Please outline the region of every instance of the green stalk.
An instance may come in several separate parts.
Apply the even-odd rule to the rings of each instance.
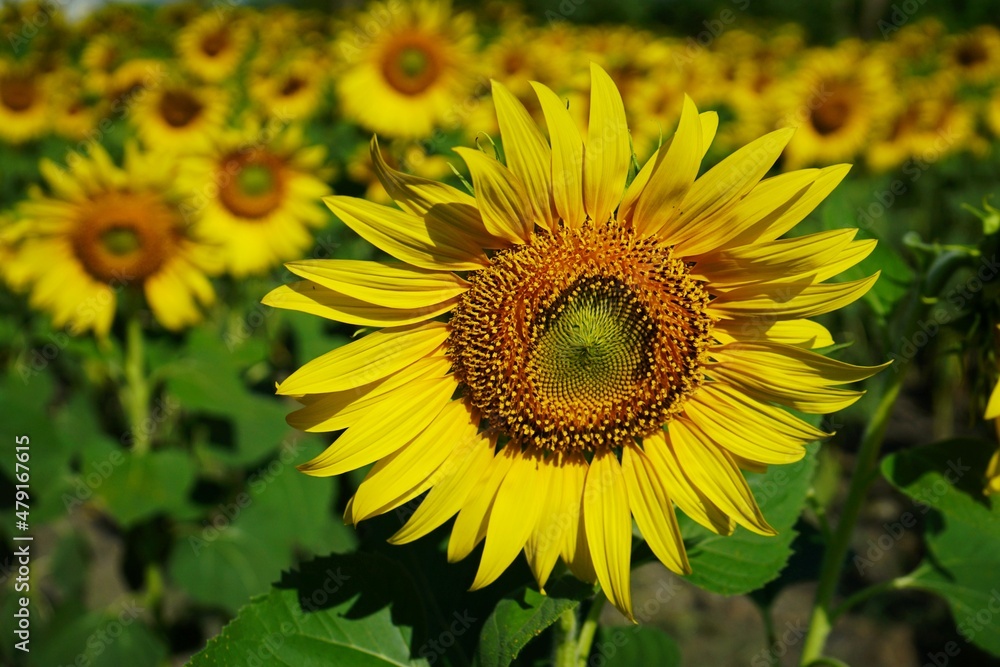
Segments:
[[[144,344],[141,323],[137,317],[131,316],[127,324],[124,376],[125,384],[120,393],[121,400],[127,415],[132,434],[132,448],[135,453],[141,455],[150,449],[150,435],[147,422],[149,414],[150,388],[145,372]]]
[[[577,640],[578,622],[575,608],[571,608],[564,611],[554,627],[555,634],[554,641],[554,652],[553,661],[554,667],[577,667]]]
[[[901,389],[905,373],[900,369],[894,376],[882,397],[862,439],[855,472],[851,479],[847,499],[840,519],[824,554],[822,562],[819,583],[800,663],[804,667],[820,659],[834,619],[831,606],[850,544],[850,540],[870,484],[875,478],[880,450],[891,413]]]

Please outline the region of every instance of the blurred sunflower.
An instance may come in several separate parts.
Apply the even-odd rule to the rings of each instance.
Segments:
[[[912,157],[931,162],[946,155],[968,148],[979,151],[985,150],[985,144],[976,136],[976,120],[974,110],[960,100],[954,77],[939,76],[926,79],[914,79],[908,82],[901,92],[902,104],[899,112],[884,136],[874,138],[869,144],[866,153],[868,165],[875,171],[884,171],[896,168]]]
[[[316,67],[315,60],[307,53],[303,53],[276,69],[272,63],[261,61],[257,72],[252,77],[249,88],[250,95],[262,112],[275,113],[294,120],[307,120],[314,116],[322,102],[327,80],[326,73]]]
[[[195,86],[175,81],[165,82],[161,85],[148,90],[142,95],[136,96],[134,111],[130,116],[144,144],[151,148],[168,153],[189,152],[207,149],[223,127],[229,110],[227,97],[221,90],[206,86]]]
[[[31,287],[31,306],[51,313],[55,327],[69,327],[74,334],[91,330],[100,337],[107,336],[113,321],[118,298],[122,290],[141,291],[156,319],[167,329],[178,330],[201,320],[199,305],[211,305],[215,293],[205,273],[216,268],[212,249],[199,241],[181,214],[172,165],[158,156],[141,153],[133,143],[126,146],[123,168],[116,166],[103,148],[95,144],[87,157],[75,153],[67,171],[44,159],[39,167],[53,194],[45,196],[36,188],[16,212],[26,228],[11,264]]]
[[[111,75],[125,60],[124,53],[126,49],[117,35],[98,35],[86,42],[80,57],[80,64],[85,73],[84,80],[87,86],[88,91],[99,94],[106,94],[111,80]]]
[[[246,54],[251,36],[246,26],[231,16],[231,12],[222,13],[206,12],[186,26],[178,34],[176,40],[176,49],[179,59],[187,71],[204,81],[219,82],[233,75]]]
[[[16,62],[0,58],[0,139],[12,144],[20,144],[37,138],[47,131],[49,123],[51,96],[48,84],[48,77]]]
[[[202,218],[205,238],[219,246],[226,269],[236,277],[262,273],[283,261],[299,256],[312,244],[312,229],[322,226],[327,220],[327,214],[318,205],[319,199],[331,192],[325,181],[324,163],[326,152],[322,145],[305,146],[301,128],[293,126],[279,132],[252,120],[241,130],[231,130],[218,138],[208,151],[181,158],[179,186],[195,196],[186,206],[199,211]]]
[[[1000,30],[992,26],[982,25],[965,34],[952,36],[945,47],[946,67],[961,78],[972,83],[981,84],[992,83],[1000,72]]]
[[[881,59],[865,58],[860,45],[846,41],[834,49],[814,53],[778,95],[777,109],[782,125],[796,128],[797,132],[786,153],[787,167],[793,169],[806,165],[849,159],[860,153],[870,138],[881,131],[890,121],[898,105],[889,68]]]
[[[305,406],[288,417],[296,428],[322,432],[346,429],[324,453],[299,467],[310,475],[336,475],[375,462],[346,511],[353,524],[430,493],[391,542],[404,543],[425,535],[457,513],[447,553],[454,562],[486,540],[473,589],[490,584],[523,550],[541,588],[560,557],[583,580],[598,582],[618,609],[632,617],[629,583],[633,517],[653,552],[676,573],[690,570],[673,505],[715,532],[729,535],[737,524],[762,535],[773,535],[741,472],[801,459],[805,444],[828,435],[773,404],[808,413],[828,413],[853,403],[862,393],[838,388],[879,370],[845,364],[809,351],[832,343],[829,332],[806,318],[835,310],[864,295],[878,277],[833,284],[824,282],[867,256],[875,242],[853,240],[855,230],[838,230],[778,241],[825,197],[847,173],[847,166],[794,172],[761,181],[793,134],[788,128],[767,135],[734,153],[696,180],[703,154],[715,134],[717,119],[685,99],[677,131],[626,188],[631,155],[623,101],[609,76],[594,64],[586,145],[561,99],[541,83],[535,86],[552,145],[512,94],[497,81],[492,85],[507,165],[480,151],[456,148],[469,167],[476,195],[388,168],[373,142],[372,153],[381,182],[403,211],[340,195],[325,200],[344,223],[397,261],[311,260],[288,264],[304,281],[273,290],[264,302],[364,327],[385,327],[304,365],[278,386],[278,394],[295,396]]]
[[[362,40],[354,30],[347,30],[340,36],[337,50],[347,65],[338,83],[338,96],[344,116],[366,128],[386,135],[413,138],[428,136],[436,125],[455,122],[449,116],[459,101],[469,94],[470,75],[476,43],[471,14],[454,13],[446,0],[415,0],[408,3],[378,3],[358,18],[357,25],[377,25],[383,27],[369,39]]]

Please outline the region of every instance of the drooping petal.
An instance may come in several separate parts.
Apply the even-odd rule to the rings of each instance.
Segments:
[[[471,589],[476,590],[493,582],[507,568],[522,549],[535,528],[544,508],[545,494],[540,458],[542,452],[529,450],[524,452],[512,452],[514,460],[497,493],[489,517],[485,544],[480,565]]]
[[[609,448],[595,453],[588,472],[584,492],[584,520],[591,557],[600,584],[608,598],[625,616],[634,621],[632,610],[630,584],[631,541],[632,537],[630,508],[624,476],[615,454]]]
[[[631,157],[631,152],[624,106],[621,96],[611,77],[597,65],[591,62],[591,95],[590,114],[587,139],[584,155],[584,175],[583,182],[585,207],[589,217],[598,225],[606,223],[622,199]]]
[[[560,556],[575,576],[582,581],[593,583],[598,581],[586,536],[586,531],[583,513],[584,491],[589,465],[581,453],[573,453],[564,458],[560,475],[562,479],[562,497],[561,504],[570,509],[567,518],[567,526],[560,549]]]
[[[482,248],[469,237],[449,225],[430,217],[420,218],[409,213],[356,198],[344,196],[331,196],[323,199],[329,208],[349,227],[365,240],[397,259],[421,268],[432,270],[477,270],[489,265],[489,261]]]
[[[305,364],[278,386],[277,393],[284,395],[296,395],[342,391],[355,388],[387,376],[426,356],[441,345],[450,334],[445,323],[428,322],[419,324],[376,331],[359,340],[340,347]]]
[[[630,507],[640,531],[653,552],[666,567],[679,574],[689,574],[691,570],[668,489],[653,465],[642,449],[632,443],[623,446],[622,465]]]
[[[485,537],[491,512],[500,486],[515,460],[521,454],[513,452],[515,448],[509,445],[502,448],[492,460],[490,465],[479,478],[475,486],[476,492],[471,495],[471,499],[463,505],[456,518],[448,545],[447,556],[449,562],[455,562],[468,556],[472,551]]]
[[[437,528],[457,513],[477,488],[480,480],[489,469],[494,458],[495,436],[483,431],[467,446],[456,448],[432,475],[430,492],[403,527],[388,539],[392,544],[404,544],[422,537]]]
[[[699,431],[693,428],[684,419],[674,419],[670,425],[671,441],[679,462],[692,483],[700,490],[719,508],[748,530],[763,535],[775,535],[776,531],[765,520],[748,485],[738,467],[727,452],[719,448]]]
[[[586,216],[583,201],[583,160],[584,150],[583,141],[578,128],[566,108],[555,94],[548,87],[536,82],[531,83],[539,100],[545,117],[550,139],[552,159],[551,166],[552,195],[557,212],[567,227],[576,228],[581,226]]]
[[[731,535],[735,526],[731,517],[720,509],[691,481],[681,465],[668,434],[662,431],[657,431],[643,438],[643,448],[655,470],[664,481],[671,494],[671,498],[686,515],[709,530],[721,535]]]
[[[434,481],[434,473],[456,449],[470,446],[478,440],[479,414],[472,414],[463,401],[453,401],[448,403],[434,421],[422,432],[400,450],[378,461],[359,486],[353,500],[353,518],[355,523],[393,509],[430,488]]]
[[[557,561],[567,532],[578,524],[582,494],[577,494],[574,498],[563,493],[563,466],[558,463],[564,456],[552,455],[540,460],[538,483],[541,489],[543,510],[525,546],[525,554],[532,572],[542,591]]]
[[[497,160],[478,150],[462,147],[452,149],[461,156],[466,163],[471,174],[476,195],[476,199],[486,227],[492,234],[516,245],[525,243],[530,236],[533,226],[531,208],[528,195],[520,181],[511,171]]]
[[[555,231],[555,219],[553,215],[551,166],[552,151],[533,120],[518,99],[498,81],[492,80],[493,99],[503,142],[503,147],[508,167],[524,186],[535,223],[551,231]]]

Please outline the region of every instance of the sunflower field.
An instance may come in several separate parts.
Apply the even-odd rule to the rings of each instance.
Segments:
[[[0,566],[1,664],[20,667],[217,666],[615,667],[700,665],[902,667],[1000,665],[1000,261],[1000,33],[996,2],[717,0],[545,0],[541,2],[191,0],[127,3],[81,0],[4,0],[0,7]]]

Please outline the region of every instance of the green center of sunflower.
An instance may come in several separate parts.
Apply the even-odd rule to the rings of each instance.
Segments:
[[[399,66],[403,73],[410,77],[417,77],[423,73],[429,65],[429,60],[426,52],[421,49],[410,47],[402,49],[399,55]]]
[[[555,400],[582,401],[598,404],[609,396],[626,397],[644,369],[642,350],[649,342],[648,332],[643,325],[649,321],[645,309],[618,279],[584,278],[562,295],[551,310],[540,318],[538,341],[531,361],[539,392]]]
[[[141,240],[135,229],[130,226],[122,225],[110,227],[100,234],[100,240],[106,250],[111,254],[119,257],[131,254],[135,252],[141,248]]]
[[[254,197],[266,195],[274,189],[276,184],[273,173],[268,166],[261,164],[248,164],[241,169],[237,177],[238,185],[242,192],[248,196]]]
[[[503,251],[493,258],[490,267],[472,275],[472,284],[452,314],[448,353],[466,395],[496,429],[517,442],[529,442],[552,451],[587,450],[618,446],[658,429],[681,409],[684,399],[701,384],[713,322],[705,312],[710,298],[699,282],[692,278],[686,263],[672,257],[672,249],[635,235],[613,223],[535,237],[530,244]]]

